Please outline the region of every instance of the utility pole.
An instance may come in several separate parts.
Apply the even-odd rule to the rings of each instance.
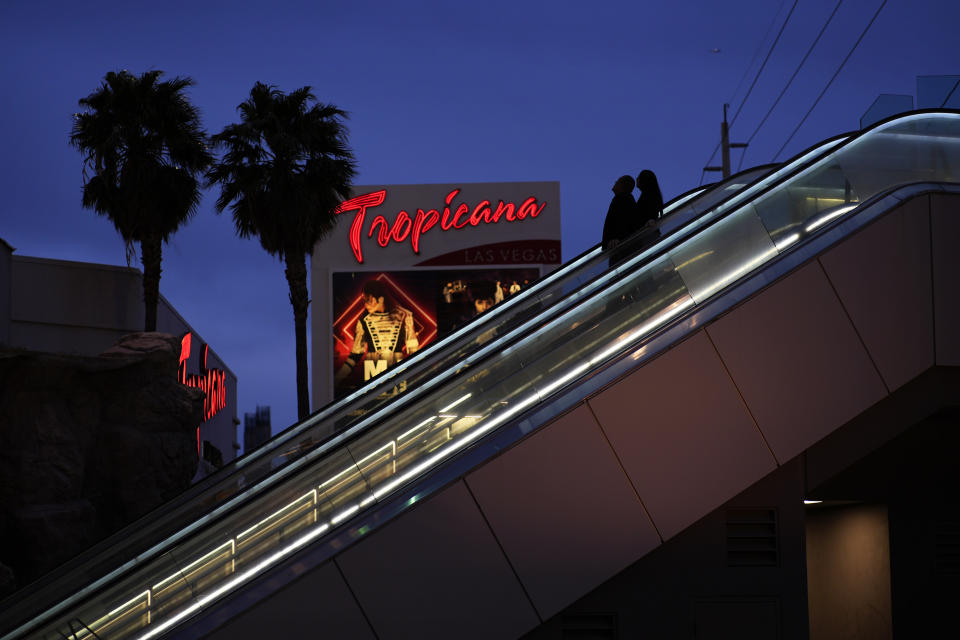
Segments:
[[[703,171],[718,171],[722,172],[722,177],[725,179],[730,176],[730,148],[744,148],[748,145],[745,143],[729,143],[729,126],[727,120],[727,111],[729,104],[723,104],[723,120],[721,124],[721,138],[722,160],[722,166],[706,166]]]

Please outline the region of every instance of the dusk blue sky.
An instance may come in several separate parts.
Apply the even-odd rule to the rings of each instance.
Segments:
[[[0,136],[4,149],[0,235],[21,255],[125,265],[124,246],[109,221],[81,207],[81,155],[67,144],[76,101],[95,90],[108,70],[158,70],[195,79],[190,95],[210,133],[237,119],[236,108],[257,80],[289,90],[310,84],[319,99],[349,111],[350,141],[358,163],[357,184],[553,180],[560,181],[564,255],[567,260],[598,242],[612,183],[621,174],[654,169],[667,199],[696,186],[717,142],[723,102],[734,115],[794,0],[729,0],[725,2],[408,1],[392,3],[357,0],[339,3],[273,1],[60,2],[5,0],[0,7]],[[195,219],[164,246],[161,291],[239,377],[238,413],[252,411],[257,404],[272,406],[274,432],[294,422],[296,412],[293,319],[281,263],[267,255],[256,240],[237,240],[230,216],[213,214],[214,193],[208,192]],[[960,74],[960,51],[956,34],[960,2],[889,0],[829,90],[778,159],[786,159],[821,139],[858,128],[859,119],[880,93],[916,94],[917,75]],[[746,152],[743,168],[771,161],[826,85],[883,0],[844,0],[820,43]],[[799,1],[774,52],[730,131],[732,140],[743,141],[752,134],[834,8],[837,0]]]

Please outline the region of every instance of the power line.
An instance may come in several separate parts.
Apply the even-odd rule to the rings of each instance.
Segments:
[[[813,42],[788,81],[766,114],[746,141],[747,146],[753,139],[765,123],[794,80],[823,35],[842,4],[844,0],[838,0],[836,5]],[[737,170],[742,166],[746,151],[741,154]]]
[[[875,21],[886,4],[888,0],[883,0],[870,21],[827,84],[793,131],[778,151],[773,158],[773,162],[781,154],[798,131],[829,88],[847,62]]]
[[[768,36],[769,36],[784,5],[787,0],[781,0],[780,4],[771,20],[763,37],[758,44],[751,60],[745,69],[735,89],[728,102],[733,103],[736,96],[748,75],[750,70],[758,57]]]
[[[738,116],[750,95],[775,48],[799,1],[795,0],[789,11],[778,33],[756,75],[734,116],[730,121],[730,125],[734,124]]]
[[[949,100],[960,84],[960,79],[956,82],[951,90],[946,96],[940,106],[942,108],[944,108]]]
[[[747,92],[744,96],[735,114],[728,124],[733,124],[749,97],[779,40],[797,5],[800,0],[795,0],[789,11],[776,37],[770,47]],[[705,165],[708,165],[713,159],[722,144],[718,143]],[[702,171],[700,182],[702,184],[705,171]]]

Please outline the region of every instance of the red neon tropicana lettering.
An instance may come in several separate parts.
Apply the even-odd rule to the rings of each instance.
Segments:
[[[401,243],[407,236],[410,233],[412,224],[409,215],[405,210],[401,210],[398,215],[391,230],[390,238]]]
[[[207,421],[213,417],[226,406],[225,372],[221,369],[208,369],[207,364],[209,346],[205,344],[202,351],[199,374],[186,374],[186,366],[191,353],[192,334],[188,331],[181,340],[181,351],[178,372],[178,379],[181,384],[199,389],[205,393],[203,415],[203,421]]]
[[[411,234],[411,244],[415,254],[419,254],[419,240],[422,233],[424,233],[438,222],[440,218],[439,212],[435,209],[431,209],[426,212],[422,209],[418,209]]]
[[[388,245],[390,238],[389,226],[385,218],[381,215],[376,215],[372,222],[368,233],[368,237],[372,237],[375,229],[377,230],[377,242],[381,247],[385,247]],[[357,255],[358,248],[354,250],[355,255]],[[351,238],[351,245],[352,243],[352,236]],[[362,262],[362,258],[359,258]]]
[[[476,226],[482,222],[489,222],[491,218],[491,210],[490,206],[491,204],[489,200],[483,200],[475,207],[469,219],[470,226]]]
[[[360,264],[363,262],[362,253],[360,245],[360,238],[365,212],[368,207],[376,207],[383,203],[386,195],[386,190],[380,190],[349,199],[343,202],[336,208],[335,214],[339,214],[347,211],[357,211],[350,232],[350,243],[354,254]]]
[[[186,384],[186,364],[189,358],[191,347],[191,338],[192,334],[188,332],[183,337],[181,340],[181,351],[179,359],[178,372],[178,381],[182,384]]]
[[[462,202],[455,211],[453,224],[454,228],[459,229],[467,226],[470,222],[469,218],[470,210],[468,205]],[[465,214],[468,214],[466,219],[460,224],[460,217]]]
[[[547,203],[541,203],[538,208],[535,197],[528,197],[521,205],[517,213],[517,218],[521,220],[528,215],[532,218],[537,217],[542,211],[546,204]]]
[[[408,239],[415,254],[420,254],[420,240],[422,235],[438,224],[443,231],[499,222],[502,218],[508,222],[522,221],[528,217],[532,219],[540,215],[547,203],[538,201],[533,195],[527,198],[519,205],[499,200],[494,210],[491,200],[482,200],[471,209],[466,203],[460,203],[451,211],[453,201],[461,190],[457,188],[450,191],[445,198],[442,213],[436,209],[418,209],[413,221],[406,210],[399,210],[391,224],[385,216],[379,214],[373,218],[367,230],[367,238],[373,238],[375,233],[377,245],[385,248],[392,242],[402,242]],[[363,263],[361,241],[367,209],[382,205],[386,196],[386,190],[382,189],[346,200],[337,207],[336,214],[351,211],[356,211],[349,233],[349,242],[354,255],[359,263]]]

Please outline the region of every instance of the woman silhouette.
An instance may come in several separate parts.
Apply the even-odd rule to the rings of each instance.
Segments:
[[[637,201],[637,211],[642,225],[653,226],[662,215],[663,205],[663,197],[655,174],[650,170],[642,170],[636,178],[636,185],[640,191],[640,195]]]

